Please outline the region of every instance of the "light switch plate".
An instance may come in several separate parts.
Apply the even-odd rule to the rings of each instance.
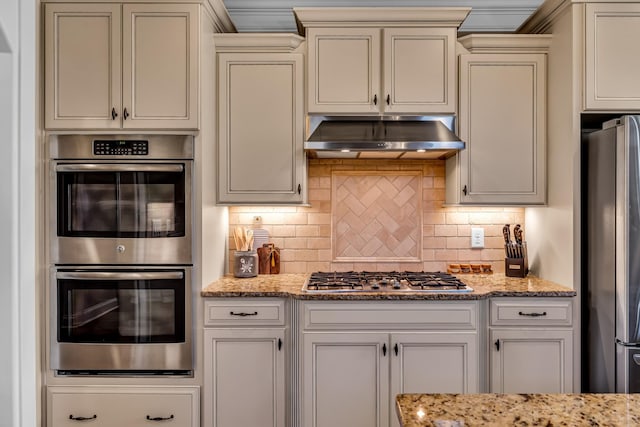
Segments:
[[[472,228],[471,231],[471,248],[484,248],[484,229],[482,228]]]

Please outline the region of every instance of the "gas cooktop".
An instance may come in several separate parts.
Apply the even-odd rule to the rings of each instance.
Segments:
[[[454,276],[446,273],[438,272],[369,272],[364,271],[360,272],[313,272],[303,287],[303,291],[314,293],[362,292],[453,292],[457,293],[472,292],[473,289]]]

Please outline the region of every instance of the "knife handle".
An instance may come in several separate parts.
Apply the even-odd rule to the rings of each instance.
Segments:
[[[503,228],[503,234],[505,242],[508,245],[510,242],[510,226],[509,224],[505,224]]]
[[[521,245],[522,243],[522,237],[523,231],[519,223],[514,228],[514,232],[513,230],[515,240],[516,242],[517,243]]]

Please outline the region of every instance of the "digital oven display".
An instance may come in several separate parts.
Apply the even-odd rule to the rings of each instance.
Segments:
[[[145,156],[149,154],[148,140],[93,140],[93,155],[128,155]]]

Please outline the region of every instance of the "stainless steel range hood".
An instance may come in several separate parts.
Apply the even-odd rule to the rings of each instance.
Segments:
[[[347,158],[426,159],[444,159],[465,148],[465,143],[458,138],[453,131],[455,122],[455,116],[378,116],[374,117],[322,116],[309,116],[307,126],[309,136],[303,145],[310,158]]]

